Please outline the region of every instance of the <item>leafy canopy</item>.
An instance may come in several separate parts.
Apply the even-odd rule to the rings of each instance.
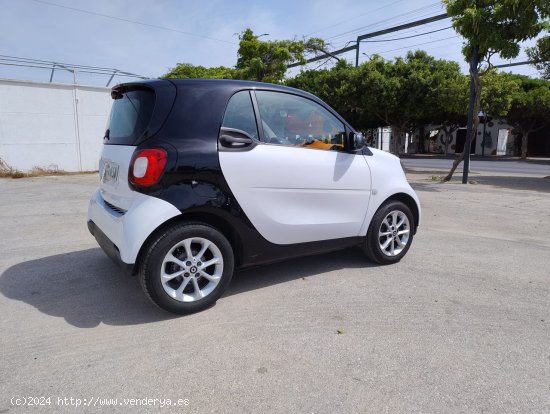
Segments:
[[[534,65],[540,73],[543,78],[550,81],[550,36],[546,36],[538,39],[535,47],[526,49],[526,53],[531,61],[535,62]]]
[[[550,124],[550,82],[543,80],[530,78],[525,76],[517,75],[508,75],[513,77],[519,85],[513,97],[509,112],[506,117],[508,122],[523,131],[532,131]]]
[[[517,78],[511,74],[497,72],[493,69],[485,72],[481,81],[481,107],[484,112],[492,116],[501,117],[505,117],[509,112],[514,98],[520,91],[520,84]]]
[[[325,46],[324,40],[317,38],[311,38],[307,40],[287,40],[265,41],[261,40],[255,35],[251,29],[247,29],[238,37],[240,38],[236,68],[239,78],[243,79],[275,83],[279,83],[283,80],[288,64],[295,61],[302,63],[306,63],[305,54],[306,52],[322,50]]]
[[[491,54],[496,53],[505,59],[515,58],[519,53],[520,48],[519,43],[538,35],[545,28],[545,19],[550,18],[550,0],[442,0],[447,7],[447,13],[451,16],[455,30],[467,40],[462,52],[468,62],[471,58],[472,46],[478,45],[480,60],[488,58]]]
[[[405,129],[423,123],[442,123],[448,119],[463,118],[467,105],[467,78],[461,74],[457,62],[436,59],[422,51],[408,52],[405,59],[386,60],[376,54],[357,68],[343,61],[338,62],[331,70],[306,71],[287,81],[287,85],[300,88],[316,94],[332,106],[355,126],[361,129],[390,125]]]
[[[323,40],[318,38],[313,38],[301,40],[287,40],[265,41],[256,36],[251,29],[246,29],[239,37],[239,46],[236,66],[232,68],[222,67],[206,68],[202,66],[194,66],[188,63],[180,63],[163,76],[167,78],[181,77],[188,78],[217,78],[250,80],[277,83],[282,82],[289,63],[296,61],[302,63],[306,62],[305,54],[312,51],[324,53],[325,44]]]
[[[176,67],[172,69],[162,77],[167,78],[203,78],[226,79],[235,79],[235,69],[222,66],[209,68],[202,66],[195,66],[189,63],[178,63]]]

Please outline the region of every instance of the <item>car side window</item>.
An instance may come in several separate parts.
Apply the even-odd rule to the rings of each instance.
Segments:
[[[267,91],[255,91],[264,134],[264,140],[269,143],[310,148],[341,151],[344,147],[345,126],[342,122],[322,106],[311,100],[291,94]]]
[[[247,132],[251,137],[257,139],[258,135],[256,120],[250,94],[248,91],[240,91],[232,96],[229,101],[223,118],[222,127],[237,129]]]

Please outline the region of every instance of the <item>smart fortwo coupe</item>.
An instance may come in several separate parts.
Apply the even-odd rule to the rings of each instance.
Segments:
[[[121,84],[112,88],[113,103],[100,161],[100,186],[89,201],[88,228],[106,253],[130,272],[138,275],[144,291],[155,304],[168,311],[181,314],[199,311],[215,303],[227,287],[235,269],[360,245],[370,259],[380,264],[396,263],[407,253],[420,222],[420,206],[417,196],[408,183],[398,157],[364,146],[363,138],[342,117],[317,97],[296,89],[257,82],[193,79],[170,79]]]

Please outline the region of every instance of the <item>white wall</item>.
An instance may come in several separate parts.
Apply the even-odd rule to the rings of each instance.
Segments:
[[[376,131],[374,135],[374,139],[373,146],[378,149],[389,152],[391,148],[390,143],[392,139],[391,128],[387,127],[381,128],[381,127],[376,129]]]
[[[110,89],[108,88],[8,80],[0,79],[0,157],[11,167],[24,171],[37,167],[55,168],[67,171],[86,171],[97,170],[104,132],[111,105]]]

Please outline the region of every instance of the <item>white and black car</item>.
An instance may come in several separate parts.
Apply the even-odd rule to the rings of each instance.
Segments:
[[[201,310],[216,302],[230,282],[234,269],[360,245],[370,259],[381,264],[396,263],[408,252],[420,221],[420,206],[417,196],[408,183],[398,157],[365,146],[362,137],[337,113],[317,97],[297,89],[256,82],[192,79],[171,79],[122,84],[114,87],[111,94],[114,99],[100,161],[100,186],[90,200],[87,226],[106,253],[133,274],[138,275],[145,293],[159,306],[173,313],[188,313]]]

